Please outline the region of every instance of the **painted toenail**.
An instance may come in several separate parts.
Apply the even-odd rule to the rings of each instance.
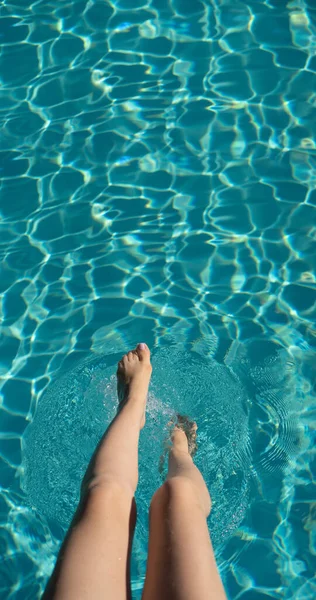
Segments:
[[[139,346],[140,350],[145,350],[147,346],[146,345],[145,343],[140,343]]]

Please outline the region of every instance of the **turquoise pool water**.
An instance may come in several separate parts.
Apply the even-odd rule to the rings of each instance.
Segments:
[[[0,373],[1,379],[0,486],[1,530],[0,597],[6,599],[33,600],[41,596],[77,501],[81,475],[99,438],[115,412],[115,366],[122,353],[141,340],[151,346],[154,370],[147,419],[140,446],[141,477],[137,499],[139,512],[132,567],[134,598],[140,597],[145,572],[148,504],[161,480],[157,468],[167,422],[177,409],[192,415],[199,425],[199,449],[196,458],[211,490],[214,503],[209,525],[229,600],[263,599],[312,600],[316,597],[315,568],[315,272],[316,240],[315,223],[316,112],[315,55],[316,10],[312,0],[116,1],[48,1],[5,0],[0,7],[0,184],[0,284],[1,302]]]

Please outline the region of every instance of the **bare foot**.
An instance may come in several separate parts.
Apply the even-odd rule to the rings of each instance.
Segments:
[[[177,421],[175,425],[173,419],[168,423],[168,427],[174,425],[174,427],[169,438],[165,440],[163,452],[160,457],[158,468],[160,475],[163,476],[163,471],[165,459],[168,452],[172,449],[189,454],[192,459],[197,450],[197,444],[196,440],[197,436],[197,424],[184,415],[177,414]]]
[[[150,361],[150,351],[146,344],[141,343],[133,350],[124,355],[118,364],[117,375],[117,390],[119,402],[119,410],[121,410],[126,403],[130,401],[139,404],[141,411],[141,429],[145,424],[145,413],[148,389],[152,371],[152,367]]]
[[[197,450],[197,445],[196,441],[197,435],[197,426],[196,422],[192,421],[187,417],[177,414],[178,421],[173,430],[171,437],[174,449],[185,452],[189,453],[192,458]]]

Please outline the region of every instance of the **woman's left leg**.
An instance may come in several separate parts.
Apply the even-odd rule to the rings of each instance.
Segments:
[[[167,479],[154,495],[150,509],[150,525],[147,570],[142,600],[227,600],[217,567],[207,524],[207,520],[211,507],[211,499],[205,482],[200,472],[194,463],[190,454],[193,445],[181,428],[176,425],[172,437],[173,444],[169,454],[169,465]]]
[[[152,368],[150,362],[150,353],[147,345],[139,344],[135,350],[125,355],[118,365],[118,391],[121,402],[119,411],[99,445],[88,468],[82,487],[82,499],[73,523],[61,548],[54,571],[44,594],[43,600],[125,600],[130,598],[129,563],[132,540],[136,519],[136,507],[134,496],[138,480],[138,445],[140,430],[144,425],[147,394]]]

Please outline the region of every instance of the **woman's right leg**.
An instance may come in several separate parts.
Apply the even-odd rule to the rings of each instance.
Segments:
[[[169,468],[167,480],[155,494],[150,507],[150,528],[147,570],[143,596],[143,600],[209,600],[227,600],[217,568],[206,520],[211,508],[210,496],[203,478],[189,454],[187,437],[183,430],[176,427],[173,436],[173,446],[169,455]]]
[[[138,345],[136,349],[127,353],[118,364],[118,389],[120,404],[120,410],[100,442],[91,461],[82,486],[82,498],[77,513],[60,551],[55,568],[44,593],[43,600],[126,600],[131,598],[129,570],[130,564],[130,554],[136,518],[136,505],[134,496],[138,480],[138,446],[140,431],[145,422],[145,412],[148,388],[152,369],[150,362],[150,353],[147,346]]]

